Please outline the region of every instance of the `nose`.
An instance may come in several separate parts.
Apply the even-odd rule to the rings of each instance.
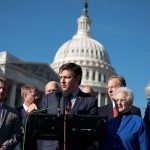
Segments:
[[[64,83],[65,82],[65,78],[61,78],[60,81],[60,83]]]
[[[0,92],[5,92],[7,90],[5,88],[1,87],[0,90]]]

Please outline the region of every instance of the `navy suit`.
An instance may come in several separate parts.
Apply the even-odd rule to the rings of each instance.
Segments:
[[[144,120],[140,117],[136,115],[126,114],[127,115],[119,116],[117,117],[109,120],[108,123],[107,136],[105,145],[105,149],[108,150],[116,149],[117,150],[148,150],[148,138],[147,129],[145,125]]]
[[[74,114],[76,115],[82,113],[80,114],[87,115],[97,115],[97,99],[93,96],[89,95],[91,94],[84,93],[80,90],[78,93],[77,98],[73,107],[71,110],[70,114]],[[46,108],[50,107],[47,111],[48,114],[57,114],[58,112],[58,101],[59,101],[56,97],[55,95],[56,93],[54,92],[52,93],[51,93],[45,96],[43,100],[42,101],[42,108]],[[60,113],[63,114],[64,112],[64,98],[62,97],[61,96],[60,101]]]
[[[107,117],[108,119],[109,120],[113,118],[113,107],[112,103],[110,103],[101,107],[99,107],[98,111],[98,115],[101,117]],[[131,114],[133,114],[137,115],[141,117],[141,113],[140,108],[136,107],[137,106],[132,105],[130,110]]]
[[[3,146],[4,146],[8,149],[6,150],[11,150],[15,147],[18,142],[20,142],[21,136],[21,132],[19,120],[18,112],[13,108],[5,104],[3,104],[3,112],[2,119],[0,123],[0,147]]]
[[[76,97],[76,100],[70,113],[71,115],[75,114],[75,115],[79,114],[86,115],[97,115],[97,101],[96,97],[92,96],[89,94],[83,93],[80,89]],[[50,114],[58,114],[58,109],[59,103],[60,101],[60,114],[63,114],[64,112],[64,101],[65,101],[63,97],[59,98],[61,99],[59,101],[57,97],[56,99],[56,93],[54,92],[45,96],[43,100],[42,101],[42,108],[48,108],[47,113]],[[81,150],[90,149],[88,148],[90,144],[87,147],[87,142],[85,142],[86,138],[81,144],[81,141],[75,141],[69,140],[68,149],[71,150]],[[58,142],[57,144],[56,141],[49,141],[49,145],[47,149],[45,145],[44,147],[43,145],[42,150],[56,150],[58,146]],[[92,148],[91,150],[93,150]]]

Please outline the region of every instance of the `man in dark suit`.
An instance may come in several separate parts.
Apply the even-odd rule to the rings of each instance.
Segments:
[[[80,66],[75,64],[76,63],[69,63],[62,65],[59,70],[59,74],[60,82],[62,89],[62,96],[57,96],[58,94],[54,92],[51,93],[46,95],[43,100],[42,103],[42,108],[48,108],[47,113],[50,114],[56,114],[61,113],[59,114],[75,115],[79,114],[82,115],[97,115],[97,101],[96,97],[92,96],[89,94],[85,93],[80,90],[79,86],[81,82],[82,76],[82,70]],[[79,141],[75,141],[71,140],[67,141],[67,149],[72,150],[86,150],[88,146],[87,147],[88,142],[83,141],[82,143],[80,138],[80,140]],[[50,144],[47,148],[45,144],[42,147],[44,148],[41,150],[46,150],[50,149],[54,150],[57,149],[58,145],[58,143],[56,143],[56,141],[51,141],[51,146]]]
[[[13,150],[19,141],[20,141],[21,137],[21,130],[20,125],[18,112],[13,108],[5,104],[4,102],[6,91],[6,81],[2,78],[0,78],[0,150]]]
[[[22,132],[22,137],[24,134],[24,128],[26,123],[26,119],[27,117],[32,111],[37,110],[37,103],[36,105],[38,98],[38,89],[35,87],[31,85],[25,85],[21,87],[21,96],[23,101],[23,105],[20,106],[16,108],[18,110],[19,114],[19,116],[21,124]],[[23,141],[17,145],[16,150],[22,150],[22,147]]]
[[[108,121],[109,120],[115,117],[115,114],[113,112],[113,108],[115,111],[115,104],[112,98],[113,94],[113,93],[116,89],[120,87],[124,87],[126,86],[126,82],[124,78],[125,77],[119,76],[111,76],[108,81],[108,94],[110,99],[110,103],[99,108],[98,112],[99,116],[106,117],[108,117]],[[135,115],[141,116],[141,113],[140,108],[136,107],[137,106],[132,105],[130,111],[133,114],[137,114]]]

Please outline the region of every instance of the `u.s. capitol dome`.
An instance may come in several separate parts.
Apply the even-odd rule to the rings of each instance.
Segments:
[[[78,25],[78,29],[76,34],[69,40],[62,45],[58,50],[55,56],[54,61],[51,65],[51,66],[58,74],[58,71],[61,65],[65,63],[72,62],[77,64],[81,66],[83,71],[83,75],[81,85],[81,87],[86,85],[91,87],[93,88],[98,99],[98,105],[101,106],[108,103],[107,90],[107,83],[108,79],[111,75],[116,74],[114,69],[111,64],[109,56],[106,50],[103,45],[92,37],[90,30],[90,24],[91,22],[89,16],[88,18],[87,9],[87,2],[84,1],[83,6],[83,11],[81,17],[77,19]]]

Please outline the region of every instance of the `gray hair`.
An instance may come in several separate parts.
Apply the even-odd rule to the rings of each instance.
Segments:
[[[58,91],[62,91],[61,85],[57,82],[55,81],[49,81],[45,86],[45,92],[47,87],[47,86],[53,84],[55,84]]]
[[[129,103],[130,101],[132,105],[134,98],[134,96],[133,91],[127,87],[120,87],[117,89],[116,90],[113,94],[113,99],[116,99],[116,95],[119,93],[125,93],[127,97],[126,99]]]

